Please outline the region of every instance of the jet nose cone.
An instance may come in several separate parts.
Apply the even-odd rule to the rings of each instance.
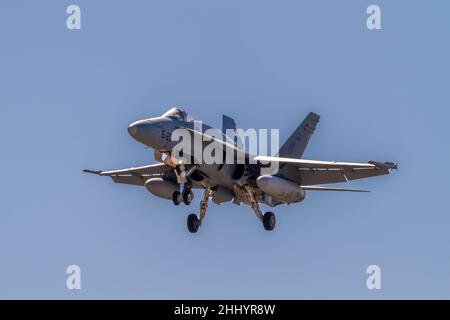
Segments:
[[[143,134],[145,130],[145,127],[148,126],[148,125],[145,120],[139,120],[130,124],[128,128],[128,131],[131,136],[136,139],[137,138]]]
[[[146,145],[147,146],[152,147],[159,146],[160,142],[160,136],[158,128],[158,123],[149,118],[144,120],[139,120],[130,124],[128,128],[128,132],[132,138]]]
[[[133,137],[137,135],[138,129],[138,125],[137,125],[134,123],[133,123],[129,125],[128,130],[129,134]]]

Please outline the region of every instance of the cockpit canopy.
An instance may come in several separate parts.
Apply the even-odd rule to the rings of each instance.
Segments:
[[[188,114],[183,110],[177,107],[173,107],[175,108],[172,108],[163,114],[162,117],[167,117],[181,121],[190,122],[191,122],[194,120],[192,116]]]

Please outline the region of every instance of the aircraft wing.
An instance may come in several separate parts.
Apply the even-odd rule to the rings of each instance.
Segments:
[[[397,169],[397,164],[389,162],[379,163],[381,162],[370,161],[366,163],[338,162],[332,161],[323,161],[288,158],[284,158],[265,156],[257,156],[253,160],[267,162],[278,162],[283,169],[282,175],[291,180],[296,181],[303,186],[333,183],[346,182],[352,180],[365,178],[389,174],[392,169]]]
[[[163,174],[171,169],[170,167],[163,163],[159,163],[155,164],[138,167],[133,167],[125,169],[116,170],[108,171],[97,171],[86,169],[82,171],[89,173],[96,174],[102,176],[107,176],[111,177],[114,182],[119,183],[135,185],[142,186],[149,178],[162,176]]]

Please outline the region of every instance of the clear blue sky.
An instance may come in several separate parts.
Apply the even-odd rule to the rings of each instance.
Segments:
[[[450,80],[449,1],[197,1],[10,1],[0,2],[0,122],[2,182],[0,186],[0,298],[370,298],[450,298],[450,213],[447,163],[449,158]],[[388,176],[358,181],[349,186],[372,189],[370,194],[308,193],[304,203],[276,208],[277,229],[266,233],[248,206],[210,205],[204,225],[196,236],[186,230],[186,214],[198,211],[199,193],[190,207],[178,206],[153,196],[143,188],[115,184],[109,179],[82,174],[82,168],[115,169],[153,163],[153,153],[131,138],[126,129],[132,121],[161,114],[170,106],[180,105],[197,118],[220,128],[222,112],[237,119],[238,127],[280,128],[283,141],[310,110],[321,115],[321,122],[304,156],[312,159],[354,161],[400,161],[400,171]],[[82,291],[67,291],[65,268],[72,263],[82,267]],[[382,31],[369,31],[366,27],[366,7],[376,2],[382,9]],[[366,287],[366,267],[372,263],[382,267],[382,290],[370,292]],[[74,2],[82,8],[82,30],[66,30],[66,7]]]

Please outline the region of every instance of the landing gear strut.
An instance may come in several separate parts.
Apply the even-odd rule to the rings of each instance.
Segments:
[[[262,223],[265,230],[270,231],[274,229],[276,224],[276,219],[274,213],[270,212],[267,212],[263,215],[259,206],[259,203],[257,202],[253,188],[249,185],[247,185],[244,187],[249,198],[251,207],[257,217]]]
[[[182,163],[174,168],[174,172],[177,178],[177,182],[179,185],[183,184],[183,191],[181,192],[177,190],[173,193],[172,198],[174,205],[178,206],[182,201],[186,205],[190,205],[194,197],[192,190],[191,192],[192,185],[192,181],[188,177],[195,169],[195,167],[191,168],[187,173],[185,167],[183,163]]]
[[[189,232],[194,233],[196,233],[202,222],[206,214],[206,211],[208,206],[208,202],[211,192],[210,188],[206,188],[204,191],[202,198],[200,202],[200,213],[198,218],[196,214],[190,214],[187,219],[187,225]]]

